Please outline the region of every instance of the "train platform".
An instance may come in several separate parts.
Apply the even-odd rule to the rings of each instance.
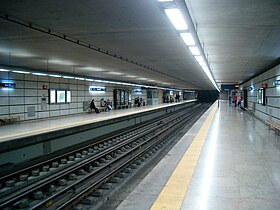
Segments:
[[[100,114],[92,113],[87,113],[76,115],[62,117],[58,117],[39,120],[31,121],[25,121],[20,123],[16,123],[5,125],[0,126],[0,143],[6,141],[39,134],[45,134],[54,131],[61,130],[87,124],[90,124],[122,117],[146,112],[166,107],[170,107],[175,106],[180,104],[189,103],[197,100],[186,100],[181,102],[176,103],[152,105],[148,106],[134,107],[127,109],[120,109],[116,110],[114,109],[109,112],[101,112]]]
[[[218,107],[217,102],[202,116],[184,136],[170,151],[120,204],[117,208],[119,210],[140,210],[149,209],[156,210],[161,209],[212,210],[221,210],[228,209],[239,210],[260,209],[265,210],[280,209],[280,138],[263,123],[238,108],[229,106],[227,101],[220,101],[220,106]]]
[[[197,102],[194,100],[186,100],[178,103],[163,104],[125,109],[112,110],[109,112],[101,112],[100,114],[92,113],[88,113],[77,115],[56,118],[44,120],[28,121],[7,125],[0,126],[0,166],[2,166],[10,168],[17,164],[38,158],[45,155],[58,154],[55,152],[66,152],[67,149],[71,150],[74,147],[81,147],[86,145],[90,142],[97,142],[101,138],[106,138],[107,135],[113,135],[131,128],[135,126],[164,115],[167,113],[188,107]]]

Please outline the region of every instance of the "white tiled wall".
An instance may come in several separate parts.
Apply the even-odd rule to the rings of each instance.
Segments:
[[[248,91],[248,107],[251,108],[253,107],[253,104],[255,104],[255,115],[264,120],[266,120],[270,119],[269,113],[270,114],[271,112],[271,118],[274,122],[279,123],[280,123],[280,86],[273,86],[273,82],[280,79],[280,64],[272,69],[262,74],[243,84],[242,87],[248,89],[248,87],[253,86],[255,90],[251,91]],[[265,83],[269,86],[266,90],[266,92],[267,104],[264,106],[260,104],[257,104],[257,90],[262,87],[260,86]]]
[[[16,84],[16,88],[10,89],[0,88],[0,117],[16,115],[21,117],[22,120],[38,119],[59,116],[83,113],[83,101],[90,101],[94,99],[97,106],[99,106],[101,98],[108,99],[113,102],[113,89],[132,89],[132,99],[134,104],[134,98],[139,96],[146,100],[147,96],[145,88],[141,95],[135,95],[133,91],[133,87],[120,86],[109,84],[91,82],[72,79],[57,78],[45,76],[38,76],[30,74],[21,74],[9,72],[0,72],[0,81],[10,81]],[[64,89],[71,90],[71,103],[67,104],[48,104],[48,90],[43,90],[43,85],[47,85],[51,89]],[[106,93],[93,94],[88,91],[90,85],[101,86],[106,86]],[[41,98],[44,93],[47,98],[47,110],[41,110]],[[35,117],[28,117],[27,110],[29,106],[35,106]]]

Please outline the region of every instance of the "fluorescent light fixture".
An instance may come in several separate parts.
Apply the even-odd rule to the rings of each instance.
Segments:
[[[130,83],[125,83],[125,85],[130,86],[134,85]]]
[[[204,61],[202,56],[195,56],[195,59],[199,62],[200,62]]]
[[[127,75],[124,77],[131,78],[135,78],[137,76],[131,75]]]
[[[157,0],[160,2],[173,2],[173,0]]]
[[[50,77],[54,77],[58,78],[63,77],[61,75],[51,74],[49,74]]]
[[[208,67],[207,66],[203,66],[202,68],[205,73],[212,83],[216,89],[220,92],[220,89],[218,88],[214,79],[212,76],[212,75]]]
[[[92,71],[101,72],[106,70],[96,67],[92,67],[89,66],[85,67],[80,67],[77,69],[86,70]]]
[[[75,65],[75,63],[71,61],[56,59],[51,59],[47,61],[49,62],[47,63],[51,63],[61,65],[71,65],[71,66]]]
[[[85,78],[75,77],[75,79],[80,80],[85,80]]]
[[[104,72],[104,74],[118,75],[122,75],[124,73],[116,72]]]
[[[137,78],[140,80],[147,80],[147,78]]]
[[[0,72],[9,72],[9,70],[5,69],[0,69]]]
[[[181,10],[174,8],[176,9],[165,9],[165,12],[173,25],[177,30],[187,30],[188,28],[188,27],[180,11]]]
[[[72,76],[63,76],[63,78],[68,79],[74,79],[74,77]]]
[[[104,82],[101,80],[95,80],[95,82]]]
[[[199,63],[201,67],[206,66],[208,65],[203,61],[199,62]]]
[[[47,76],[47,74],[46,73],[42,73],[36,72],[31,74],[41,76]]]
[[[200,53],[199,49],[195,46],[191,46],[190,48],[189,46],[189,49],[193,55],[200,55]]]
[[[132,84],[137,87],[142,87],[144,85],[136,84]]]
[[[209,68],[207,66],[203,66],[202,68],[204,71],[205,72],[209,72],[210,74]]]
[[[15,70],[11,72],[17,73],[26,74],[30,74],[30,72],[24,71]]]
[[[95,81],[92,79],[84,79],[87,81]]]
[[[183,40],[187,46],[195,45],[195,42],[193,38],[191,33],[180,33],[180,35]]]

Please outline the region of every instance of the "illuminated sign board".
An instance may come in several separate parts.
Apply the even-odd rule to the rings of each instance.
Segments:
[[[0,87],[9,88],[15,88],[16,86],[16,84],[14,83],[5,82],[1,82],[0,85]]]
[[[52,104],[56,103],[56,90],[50,90],[49,92],[49,96],[50,104]]]
[[[66,91],[66,102],[69,103],[71,102],[71,91]]]
[[[57,95],[56,99],[57,97],[57,103],[65,103],[66,101],[66,96],[65,91],[58,90],[56,91]]]
[[[260,104],[265,105],[265,89],[264,88],[260,88],[259,90],[258,88],[257,95],[257,103]]]
[[[280,80],[277,80],[273,82],[273,85],[276,86],[280,85]]]
[[[49,90],[49,103],[52,104],[58,104],[67,103],[71,103],[71,91],[69,90],[50,89]]]
[[[104,87],[94,86],[90,86],[89,88],[89,92],[98,93],[105,93],[106,92],[106,88]]]
[[[252,87],[251,85],[248,89],[248,91],[253,91],[254,89],[253,85]]]
[[[136,88],[135,90],[134,88],[134,93],[137,94],[142,94],[142,89],[140,88]]]

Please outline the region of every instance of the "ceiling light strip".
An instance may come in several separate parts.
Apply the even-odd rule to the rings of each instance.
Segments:
[[[177,30],[186,30],[188,29],[187,22],[186,24],[185,20],[182,15],[179,9],[175,8],[171,9],[166,9],[164,10],[169,19],[173,25]]]
[[[209,66],[202,47],[200,43],[190,15],[187,7],[186,5],[187,16],[188,14],[189,23],[191,23],[191,29],[193,29],[193,34],[190,32],[179,32],[180,37],[181,37],[184,42],[188,47],[190,51],[200,65],[207,76],[217,90],[220,91],[212,74],[209,68],[207,67]],[[163,3],[169,1],[167,0],[158,0],[163,8],[167,16],[173,25],[178,31],[185,30],[190,30],[180,10],[175,6],[175,8],[170,9],[168,8],[164,8],[166,5]],[[197,46],[195,46],[196,44],[193,35],[196,36],[196,40],[198,40]]]
[[[152,88],[157,89],[168,90],[181,91],[181,90],[174,88],[169,88],[157,86],[152,86],[139,84],[135,84],[126,82],[122,82],[105,80],[96,79],[77,77],[67,75],[51,74],[44,73],[40,72],[31,72],[18,70],[14,70],[11,72],[15,73],[26,74],[31,74],[39,76],[46,76],[59,78],[70,79],[84,80],[92,82],[105,83],[115,84],[128,86],[139,87]],[[0,69],[0,71],[6,72],[10,71],[5,69]],[[148,79],[146,78],[137,78],[139,79],[146,80]],[[150,82],[155,82],[155,80],[150,80]]]
[[[17,70],[16,70],[11,71],[15,73],[26,74],[30,74],[30,72]]]

